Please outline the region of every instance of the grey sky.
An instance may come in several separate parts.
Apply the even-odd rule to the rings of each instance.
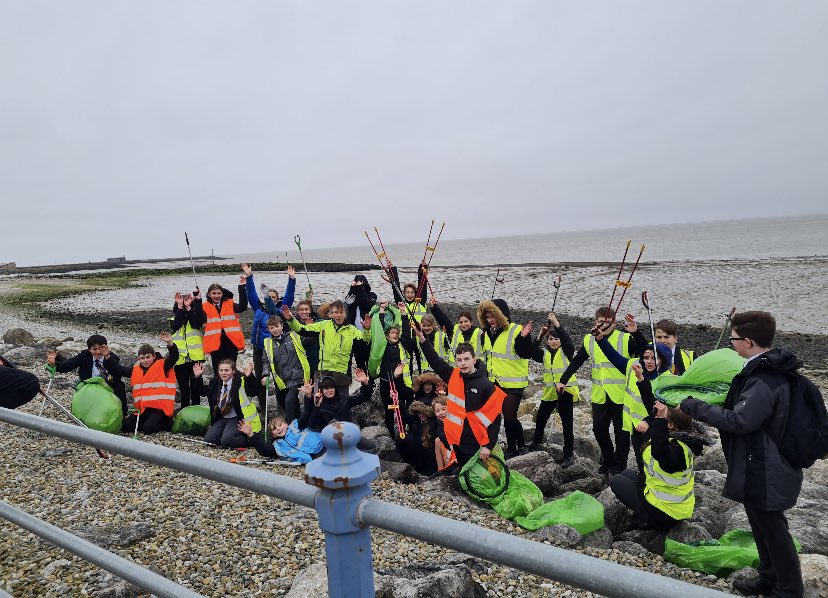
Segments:
[[[379,1],[371,2],[65,1],[0,0],[0,191],[3,205],[1,259],[25,264],[95,259],[126,253],[129,258],[185,254],[182,231],[187,230],[195,247],[223,254],[287,249],[298,232],[307,248],[360,244],[363,228],[379,225],[389,241],[422,241],[431,217],[447,223],[445,239],[654,223],[824,212],[828,186],[828,4],[820,2],[659,2]]]

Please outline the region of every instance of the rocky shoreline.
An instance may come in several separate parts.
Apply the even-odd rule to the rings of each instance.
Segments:
[[[0,424],[6,456],[1,463],[0,499],[149,567],[207,596],[314,596],[324,578],[324,542],[313,511],[118,456],[107,465],[90,449]],[[706,586],[728,591],[728,581],[677,567],[663,560],[664,535],[636,529],[630,512],[613,498],[605,477],[597,475],[598,448],[592,436],[589,402],[581,401],[575,411],[577,463],[564,471],[552,461],[562,452],[559,420],[555,416],[547,429],[547,449],[510,460],[509,465],[537,483],[549,501],[577,489],[593,494],[604,504],[606,528],[584,537],[564,525],[529,532],[494,515],[489,508],[465,497],[450,479],[425,480],[399,462],[393,443],[380,423],[382,415],[376,400],[358,408],[355,419],[378,445],[384,473],[372,486],[375,497]],[[378,530],[371,531],[379,596],[587,596],[592,595],[537,577]],[[90,315],[69,313],[59,322],[52,313],[0,309],[0,333],[15,324],[34,333],[22,343],[0,345],[0,352],[39,375],[47,348],[53,345],[70,354],[85,346],[83,341],[93,327],[110,336],[113,347],[131,363],[137,345],[150,339],[168,317],[166,310],[105,311]],[[140,593],[109,574],[0,521],[0,587],[17,596],[136,596]],[[792,531],[803,544],[802,561],[810,596],[828,595],[828,462],[820,462],[808,471],[800,502],[788,513]],[[721,497],[726,465],[718,443],[697,460],[697,510],[692,522],[675,527],[668,537],[684,541],[710,539],[734,527],[747,528],[742,507]],[[828,336],[782,333],[780,340],[799,354],[826,394],[824,355]],[[193,444],[173,434],[159,434],[142,440],[220,459],[230,458],[229,453]],[[532,382],[519,412],[528,436],[532,431],[534,414],[540,399],[540,369],[532,366]],[[700,326],[683,329],[680,337],[686,346],[711,349],[720,330]],[[68,405],[75,376],[59,376],[52,389]],[[589,320],[562,314],[563,323],[578,335],[589,327]],[[513,320],[542,322],[545,312],[513,310]],[[452,317],[467,305],[445,303],[442,308]],[[270,469],[276,473],[302,478],[297,468]],[[582,392],[589,394],[588,371],[579,373]],[[36,400],[21,409],[36,414],[41,404]]]

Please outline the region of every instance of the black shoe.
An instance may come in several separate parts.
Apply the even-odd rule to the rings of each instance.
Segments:
[[[613,464],[615,465],[610,466],[608,470],[609,474],[611,475],[615,475],[619,474],[623,471],[625,470],[625,466],[617,465]]]
[[[564,458],[560,461],[560,467],[564,469],[568,468],[569,467],[575,463],[575,457],[573,456],[569,456]]]
[[[601,474],[605,474],[609,472],[611,465],[603,462],[598,469],[598,473]]]
[[[518,450],[516,449],[508,449],[504,452],[504,456],[506,460],[510,459],[519,455]]]
[[[544,445],[543,447],[542,441],[533,441],[528,445],[527,450],[528,452],[532,452],[541,451],[545,450]]]
[[[771,594],[774,587],[774,583],[757,575],[756,577],[748,579],[735,579],[732,583],[733,589],[745,595],[754,596]]]

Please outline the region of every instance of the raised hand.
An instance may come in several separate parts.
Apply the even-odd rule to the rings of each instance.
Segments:
[[[101,348],[101,355],[103,360],[105,360],[109,358],[110,354],[110,350],[108,344],[104,344],[100,346]]]
[[[246,284],[246,276],[242,275],[239,280],[239,285],[242,286]]]
[[[238,425],[238,431],[248,437],[252,437],[253,433],[252,427],[250,423],[245,421],[240,421]]]
[[[242,263],[241,266],[242,271],[243,271],[245,276],[251,276],[252,274],[252,269],[248,263]]]
[[[295,279],[295,269],[292,265],[288,265],[286,269],[286,271],[290,279]]]
[[[623,326],[626,331],[630,333],[635,333],[638,329],[637,322],[636,324],[635,318],[631,313],[627,313],[624,318]]]
[[[192,305],[193,301],[193,295],[189,294],[187,294],[183,296],[183,304],[185,308],[190,309]]]
[[[56,350],[49,350],[46,357],[48,365],[53,367],[55,366],[57,354],[58,354]]]
[[[294,316],[293,315],[289,307],[285,305],[283,305],[281,309],[282,314],[284,318],[288,321],[292,320]]]
[[[404,367],[402,363],[399,363],[394,370],[393,374],[394,374],[395,379],[396,378],[402,375],[404,371]]]
[[[169,332],[163,331],[159,334],[159,339],[163,342],[169,345],[170,344],[172,343],[172,336]]]
[[[403,313],[406,313],[406,306],[405,302],[401,301],[396,303],[399,310]]]
[[[369,378],[366,372],[358,368],[354,369],[354,379],[359,382],[363,385],[367,385],[369,382]]]
[[[530,320],[523,326],[520,335],[523,337],[530,335],[533,327],[533,322]]]
[[[253,370],[253,363],[249,362],[245,368],[244,371],[244,377],[248,377],[252,374]]]
[[[195,362],[193,365],[193,374],[195,378],[199,378],[203,375],[204,367],[203,363],[199,362]]]
[[[643,369],[640,363],[636,361],[631,367],[635,374],[636,378],[638,382],[642,382],[644,380]]]
[[[181,293],[177,291],[174,297],[177,306],[180,310],[183,307],[184,303],[184,299]]]
[[[664,404],[657,400],[654,405],[655,417],[661,419],[666,419],[667,417],[668,409],[667,405]]]
[[[362,324],[363,328],[367,330],[370,329],[371,325],[371,320],[372,322],[370,315],[366,314],[363,318],[362,320]]]
[[[300,392],[301,392],[306,396],[311,396],[313,392],[313,389],[312,384],[310,380],[306,380],[303,385],[299,387]]]
[[[439,303],[438,302],[435,296],[432,294],[429,300],[429,304],[433,307],[437,305]]]
[[[559,328],[560,324],[556,316],[552,311],[548,315],[548,319],[552,324],[555,328]]]

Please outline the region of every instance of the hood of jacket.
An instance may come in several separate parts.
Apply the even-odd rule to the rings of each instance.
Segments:
[[[705,446],[711,446],[715,443],[710,437],[695,428],[691,430],[682,430],[670,432],[670,437],[680,441],[688,446],[695,456],[701,455]]]
[[[477,312],[477,317],[480,325],[483,330],[489,330],[489,325],[486,319],[486,313],[490,313],[494,315],[498,323],[498,328],[507,328],[510,322],[510,311],[506,302],[500,298],[493,300],[484,300],[478,305]]]
[[[803,366],[803,365],[796,355],[787,349],[783,348],[773,348],[760,356],[750,361],[744,368],[743,373],[748,374],[760,367],[766,367],[780,372],[789,373],[794,373]]]
[[[420,401],[416,400],[411,403],[409,410],[409,415],[421,414],[429,418],[434,417],[434,412],[433,408]]]
[[[672,351],[667,345],[660,343],[656,343],[656,349],[659,359],[659,366],[656,372],[649,372],[644,366],[643,357],[639,358],[639,362],[641,365],[645,379],[652,380],[669,370],[672,366]],[[653,351],[653,345],[649,344],[641,351],[642,355],[647,350]]]
[[[419,391],[423,383],[429,382],[434,386],[434,391],[441,386],[443,386],[443,381],[438,375],[431,371],[427,371],[414,377],[412,381],[412,385],[411,389],[415,393]]]

